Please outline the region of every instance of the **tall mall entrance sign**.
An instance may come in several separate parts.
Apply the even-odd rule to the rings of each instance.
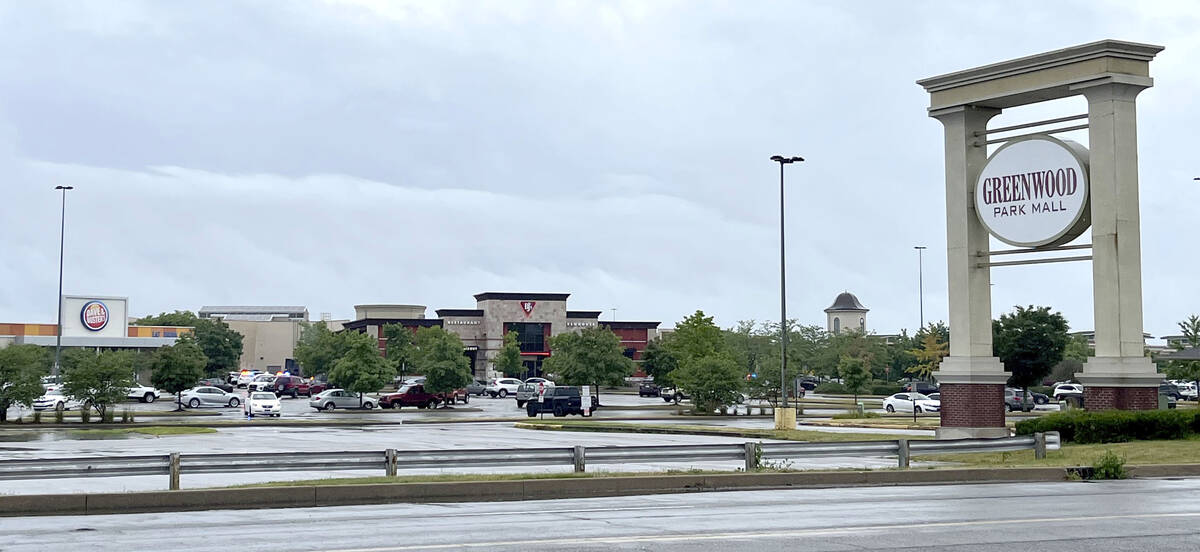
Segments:
[[[1085,386],[1086,408],[1156,409],[1159,374],[1143,353],[1142,299],[1135,97],[1153,84],[1147,65],[1163,47],[1112,40],[1105,40],[917,81],[931,96],[929,115],[944,123],[950,325],[953,331],[948,354],[934,375],[942,385],[941,438],[1006,435],[1003,390],[1008,374],[992,352],[990,272],[992,266],[1086,260],[1093,261],[1095,353],[1077,377]],[[988,121],[1004,109],[1082,94],[1088,102],[1088,113],[1009,127],[988,129]],[[1087,128],[1091,152],[1079,145],[1050,135]],[[1049,258],[1002,262],[993,257],[1013,252],[1048,254]],[[1091,226],[1091,245],[1066,245]],[[992,252],[990,235],[1013,247]],[[1062,252],[1091,248],[1091,256],[1071,256]],[[988,158],[988,144],[1005,143]],[[988,138],[1006,132],[1005,138]]]

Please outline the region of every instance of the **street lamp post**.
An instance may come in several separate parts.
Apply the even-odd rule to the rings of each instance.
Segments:
[[[52,367],[52,380],[57,383],[59,378],[61,351],[62,323],[62,297],[63,265],[65,234],[65,200],[66,192],[74,188],[71,186],[61,186],[56,186],[55,190],[62,190],[62,195],[60,221],[60,259],[58,285],[58,300],[57,298],[58,309],[56,329],[56,337],[55,356],[54,363]]]
[[[786,310],[785,246],[784,189],[784,166],[792,163],[805,161],[802,157],[796,156],[786,157],[779,155],[771,156],[770,160],[779,163],[780,169],[780,297],[781,319],[781,396],[782,406],[785,410],[788,406],[787,399],[787,389],[786,372],[787,358],[786,354],[788,338],[787,333]]]
[[[924,328],[923,305],[923,251],[928,248],[925,246],[913,246],[918,251],[919,261],[919,304],[920,324],[918,330],[923,329]]]

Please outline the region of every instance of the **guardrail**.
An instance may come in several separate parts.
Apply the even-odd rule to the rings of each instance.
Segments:
[[[841,442],[750,442],[734,444],[640,446],[438,450],[385,450],[354,452],[310,452],[191,454],[0,460],[0,480],[16,480],[154,475],[169,475],[169,489],[180,489],[180,474],[297,471],[383,470],[386,476],[394,476],[402,469],[497,466],[538,466],[573,465],[575,472],[584,472],[588,463],[601,464],[742,461],[747,471],[759,468],[764,459],[794,459],[828,457],[897,457],[899,468],[907,468],[913,455],[1033,450],[1036,458],[1044,458],[1046,451],[1060,449],[1060,439],[1057,431],[1024,436],[989,439],[934,440],[896,440]]]

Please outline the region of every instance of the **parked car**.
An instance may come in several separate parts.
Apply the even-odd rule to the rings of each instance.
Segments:
[[[379,399],[379,407],[384,408],[400,408],[406,406],[421,408],[433,408],[441,403],[446,402],[446,395],[430,393],[425,390],[423,384],[408,384],[401,387],[397,392],[382,395]],[[455,394],[450,394],[449,399],[452,403],[455,399]]]
[[[1063,383],[1056,385],[1052,391],[1052,395],[1055,400],[1064,400],[1068,398],[1077,398],[1082,399],[1083,395],[1083,386],[1080,384]]]
[[[819,378],[812,376],[804,376],[800,378],[800,385],[804,390],[809,391],[813,391],[819,384]]]
[[[592,415],[598,405],[598,397],[590,395],[590,404],[585,406],[582,401],[581,391],[579,387],[571,386],[558,386],[551,388],[547,388],[542,401],[533,400],[525,404],[528,417],[535,417],[542,413],[550,412],[557,417],[575,414],[587,417]]]
[[[235,386],[231,384],[226,380],[221,378],[206,378],[208,379],[203,379],[198,382],[200,386],[206,386],[215,387],[222,390],[222,391],[231,392],[235,389]]]
[[[547,380],[542,380],[549,383],[530,382],[528,381],[519,386],[515,396],[516,402],[518,408],[523,408],[527,402],[537,400],[540,390],[545,389],[547,393],[556,386]]]
[[[310,396],[311,394],[309,382],[303,378],[296,376],[283,375],[275,377],[269,390],[274,392],[277,397],[288,395],[294,398],[300,395]]]
[[[185,391],[181,393],[179,399],[180,403],[191,408],[198,408],[203,406],[230,407],[237,407],[241,405],[242,400],[240,396],[234,393],[225,391],[216,387],[210,386],[199,386]]]
[[[556,385],[555,383],[548,379],[540,377],[531,377],[524,380],[524,383],[534,383],[532,384],[541,383],[550,386]]]
[[[262,372],[258,370],[244,370],[239,373],[236,382],[237,387],[244,388],[257,376],[262,374]]]
[[[660,389],[660,397],[666,402],[676,402],[692,398],[681,391],[680,391],[675,387],[664,387]]]
[[[70,397],[64,395],[60,388],[52,388],[35,400],[32,407],[36,411],[54,410],[58,411],[69,410],[78,410],[83,406],[82,402]]]
[[[651,382],[643,382],[639,385],[638,392],[640,397],[656,397],[660,396],[661,388],[658,384]]]
[[[332,387],[328,381],[322,380],[318,380],[314,379],[309,382],[309,397],[318,394]]]
[[[1032,401],[1035,405],[1046,404],[1050,403],[1050,397],[1042,393],[1040,393],[1030,390],[1028,394]],[[1016,390],[1017,394],[1021,394],[1022,390],[1021,388],[1017,388],[1005,388]]]
[[[885,411],[890,413],[899,412],[914,412],[918,413],[927,412],[940,412],[940,401],[931,399],[926,395],[919,393],[906,392],[904,393],[896,393],[884,399],[883,404]]]
[[[137,400],[144,403],[151,403],[160,397],[160,392],[152,387],[139,385],[135,382],[134,386],[129,388],[127,392],[127,399],[132,400]]]
[[[263,391],[269,391],[273,389],[273,383],[277,376],[269,374],[261,374],[256,376],[248,383],[247,388],[248,392]]]
[[[917,382],[910,382],[903,385],[901,389],[902,392],[912,392],[914,385],[917,393],[924,395],[940,391],[938,385],[932,383],[919,381]]]
[[[489,381],[486,391],[490,396],[503,398],[516,393],[519,387],[523,383],[521,380],[513,378],[498,378]]]
[[[1185,400],[1197,400],[1197,388],[1195,382],[1184,382],[1177,384],[1177,386],[1181,398]]]
[[[465,388],[467,393],[472,395],[481,396],[486,393],[487,383],[485,380],[473,379],[471,383]]]
[[[309,402],[310,407],[320,410],[334,410],[339,408],[354,409],[373,409],[376,403],[375,399],[365,395],[360,398],[359,394],[341,389],[328,389],[320,393],[311,397]]]
[[[265,416],[278,417],[281,415],[281,405],[278,396],[274,393],[265,391],[259,392],[250,392],[247,401],[247,405],[251,416],[257,416],[261,415]]]
[[[1032,411],[1035,407],[1035,402],[1032,392],[1027,396],[1024,395],[1021,389],[1006,387],[1004,391],[1004,402],[1006,407],[1009,412],[1021,411],[1026,412]]]
[[[1162,381],[1159,386],[1159,394],[1169,397],[1173,400],[1178,401],[1182,396],[1179,388],[1176,384],[1166,381]]]

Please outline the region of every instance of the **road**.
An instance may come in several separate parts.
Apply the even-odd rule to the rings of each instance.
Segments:
[[[1196,550],[1200,512],[1200,479],[819,489],[804,489],[494,503],[422,504],[69,517],[0,518],[0,550],[11,552],[66,549],[127,551],[152,548],[160,550],[326,551],[513,550],[593,551],[598,550],[659,550],[681,552],[742,549],[758,552],[871,550],[972,551],[1052,550],[1063,552]]]

